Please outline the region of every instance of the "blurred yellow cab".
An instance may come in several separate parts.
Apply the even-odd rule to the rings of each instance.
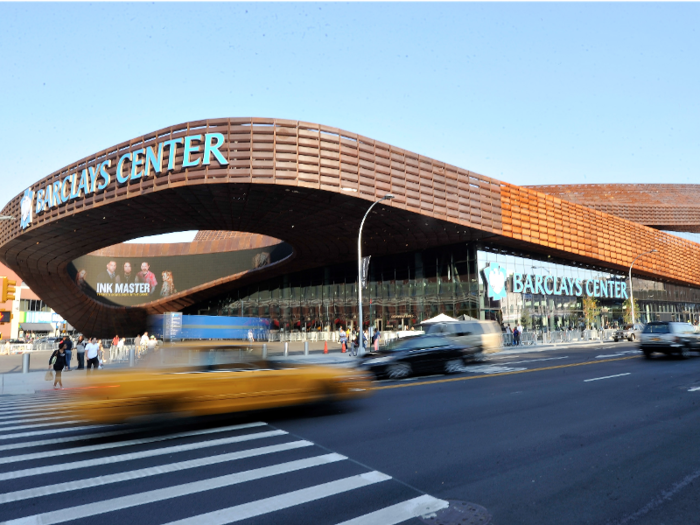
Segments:
[[[100,370],[87,376],[82,386],[72,390],[76,396],[68,408],[82,420],[103,424],[145,421],[161,416],[190,417],[265,409],[326,401],[339,401],[367,396],[371,390],[370,375],[358,369],[265,362],[243,363],[149,369],[120,369],[112,371]]]

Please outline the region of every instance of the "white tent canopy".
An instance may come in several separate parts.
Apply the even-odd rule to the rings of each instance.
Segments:
[[[440,314],[435,317],[423,321],[419,324],[427,324],[441,322],[453,322],[458,320],[456,319],[448,316],[444,314]]]

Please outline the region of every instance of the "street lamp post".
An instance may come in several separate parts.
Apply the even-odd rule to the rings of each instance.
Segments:
[[[385,200],[390,200],[394,198],[394,195],[390,194],[386,194],[386,195],[372,204],[368,209],[363,218],[359,229],[358,240],[358,318],[359,322],[358,343],[358,356],[364,356],[363,331],[362,297],[362,254],[361,249],[362,229],[365,221],[369,213],[376,204]]]
[[[636,321],[635,316],[635,312],[633,294],[632,276],[631,274],[632,268],[637,259],[645,255],[652,253],[656,253],[659,251],[655,249],[639,254],[632,262],[629,270],[630,290],[630,296],[632,324],[634,325]]]

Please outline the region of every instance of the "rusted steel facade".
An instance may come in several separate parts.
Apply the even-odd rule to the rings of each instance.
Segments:
[[[390,192],[397,198],[378,206],[370,217],[372,226],[363,237],[365,254],[384,255],[468,241],[487,241],[511,249],[543,254],[624,272],[637,254],[656,248],[660,253],[637,261],[634,270],[639,276],[700,287],[700,245],[609,214],[532,189],[515,186],[343,130],[305,122],[258,118],[228,118],[197,121],[166,128],[96,153],[58,171],[30,187],[35,191],[52,186],[67,200],[33,216],[31,224],[22,231],[19,220],[0,222],[0,259],[15,271],[73,326],[87,334],[133,333],[144,328],[146,313],[174,311],[251,282],[280,274],[355,259],[357,228],[369,204]],[[186,230],[239,231],[274,237],[290,244],[295,253],[282,263],[211,282],[168,298],[131,308],[106,306],[83,295],[66,273],[66,266],[75,258],[136,237]],[[184,159],[182,147],[159,150],[158,143],[220,133],[225,139],[218,150],[226,161],[204,164],[202,148]],[[71,175],[86,170],[96,174],[100,165],[107,176],[91,186],[102,189],[74,199],[68,195]],[[144,156],[150,146],[152,153],[163,151],[162,164],[173,168],[149,173],[144,165],[133,167],[130,161],[119,162],[127,154]],[[21,194],[8,203],[1,214],[20,217]],[[128,180],[116,180],[117,171]]]
[[[563,185],[543,185],[526,187],[570,202],[575,203],[657,229],[671,231],[700,233],[700,185],[684,184],[567,184]]]

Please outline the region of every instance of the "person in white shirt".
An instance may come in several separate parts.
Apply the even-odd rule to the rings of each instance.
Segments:
[[[93,366],[96,370],[99,366],[99,361],[98,357],[99,347],[95,338],[92,338],[85,348],[85,352],[87,360],[87,367],[88,373]]]
[[[141,338],[140,345],[141,343],[142,350],[146,350],[148,346],[149,339],[148,334],[148,332],[145,332]]]

